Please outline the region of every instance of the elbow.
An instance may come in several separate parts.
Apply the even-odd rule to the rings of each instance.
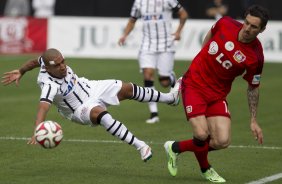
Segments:
[[[184,20],[188,19],[189,16],[186,10],[182,7],[179,12],[178,14],[180,19]]]
[[[186,10],[184,10],[183,15],[183,19],[188,19],[189,16]]]

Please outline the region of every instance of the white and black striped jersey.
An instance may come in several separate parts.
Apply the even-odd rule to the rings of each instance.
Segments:
[[[37,82],[41,89],[41,93],[40,100],[49,103],[53,103],[57,107],[59,112],[66,118],[71,119],[72,115],[77,108],[86,101],[90,98],[90,91],[91,87],[87,83],[90,81],[84,78],[79,78],[68,65],[67,68],[67,74],[65,78],[61,79],[50,76],[44,68],[44,64],[42,61],[41,56],[38,60],[41,66],[41,68],[38,77]]]
[[[135,1],[131,10],[131,17],[135,19],[141,18],[143,22],[143,29],[142,27],[143,35],[142,44],[140,49],[143,51],[162,52],[171,51],[175,51],[174,44],[174,39],[172,35],[172,25],[171,21],[173,12],[177,12],[182,7],[177,0],[135,0]]]

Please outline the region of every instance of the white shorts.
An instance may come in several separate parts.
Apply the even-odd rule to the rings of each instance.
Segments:
[[[92,90],[90,96],[89,100],[84,103],[79,107],[76,109],[71,119],[71,120],[80,124],[87,125],[93,125],[93,124],[90,119],[90,113],[93,107],[100,106],[106,109],[107,109],[107,106],[114,105],[118,105],[120,104],[119,100],[117,96],[118,93],[121,89],[122,85],[122,81],[118,80],[98,80],[96,81],[90,81],[89,84]]]
[[[174,53],[176,52],[155,52],[157,53],[152,52],[140,51],[139,54],[139,66],[141,70],[141,73],[143,68],[152,68],[157,69],[159,75],[162,76],[170,76],[173,70],[174,66]]]

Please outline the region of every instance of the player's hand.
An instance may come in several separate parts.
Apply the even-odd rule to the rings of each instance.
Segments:
[[[176,32],[173,34],[174,40],[178,40],[177,41],[181,39],[181,36],[179,32]]]
[[[118,43],[120,47],[121,46],[125,45],[126,37],[127,36],[123,36],[119,39]]]
[[[36,139],[35,141],[35,136],[33,135],[29,141],[28,140],[27,144],[37,144]]]
[[[263,135],[262,130],[258,124],[257,124],[256,120],[252,120],[250,126],[252,133],[254,137],[258,142],[259,144],[263,144]]]
[[[2,79],[1,83],[5,85],[8,85],[14,82],[15,82],[18,87],[19,83],[19,82],[22,76],[22,75],[19,70],[15,70],[8,72],[4,73]]]

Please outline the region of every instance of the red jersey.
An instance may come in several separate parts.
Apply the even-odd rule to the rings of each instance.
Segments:
[[[230,91],[233,80],[238,76],[244,73],[243,77],[250,85],[255,87],[259,86],[261,74],[264,62],[263,50],[260,42],[257,38],[250,43],[242,43],[238,41],[238,36],[243,24],[229,17],[222,17],[211,29],[212,33],[212,37],[204,46],[194,59],[189,69],[185,74],[183,78],[183,86],[193,87],[202,91],[209,100],[215,100],[225,98]]]

